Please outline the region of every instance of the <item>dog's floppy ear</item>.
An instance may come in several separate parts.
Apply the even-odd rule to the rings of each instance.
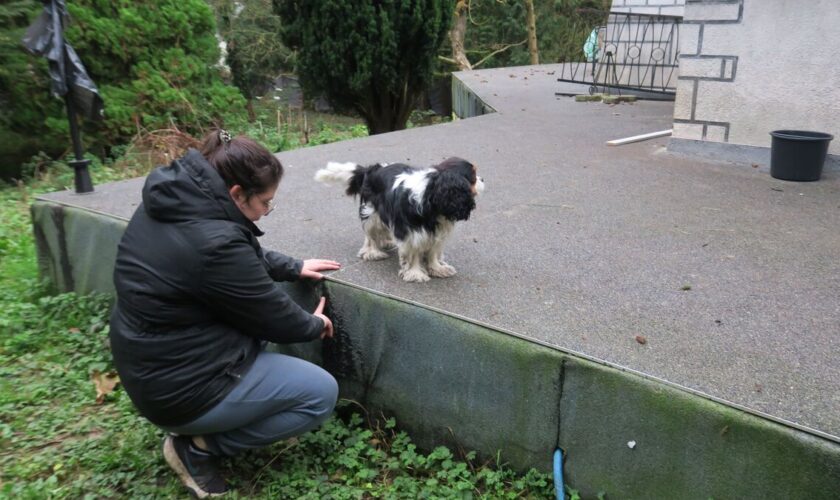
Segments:
[[[427,188],[429,196],[428,201],[434,211],[450,220],[467,220],[475,206],[475,201],[472,195],[470,183],[464,176],[450,170],[443,170],[435,175]]]

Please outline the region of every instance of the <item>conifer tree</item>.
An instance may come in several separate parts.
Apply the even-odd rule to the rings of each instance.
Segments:
[[[105,123],[99,134],[100,139],[115,143],[124,142],[141,128],[152,129],[175,126],[194,133],[200,133],[202,128],[222,122],[228,110],[244,107],[244,100],[236,88],[223,83],[218,69],[219,51],[213,11],[205,0],[118,0],[107,2],[95,0],[77,0],[67,4],[71,19],[66,34],[100,89],[105,103]]]
[[[447,35],[454,7],[454,0],[344,0],[324,1],[302,0],[273,0],[274,6],[283,21],[283,40],[289,47],[297,49],[297,71],[304,90],[312,95],[324,95],[338,110],[354,110],[363,117],[371,134],[403,129],[419,97],[431,80],[438,50]]]
[[[253,122],[256,118],[253,106],[253,100],[268,90],[279,74],[285,69],[293,67],[292,51],[283,44],[280,37],[281,19],[272,10],[271,0],[240,0],[234,3],[224,0],[210,0],[217,14],[220,34],[227,44],[226,61],[230,69],[232,80],[246,99],[249,120]]]

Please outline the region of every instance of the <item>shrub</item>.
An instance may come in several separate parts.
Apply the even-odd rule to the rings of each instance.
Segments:
[[[245,102],[237,89],[223,83],[216,65],[219,55],[213,12],[204,0],[123,0],[108,2],[93,0],[80,0],[67,6],[73,21],[67,29],[67,37],[80,55],[93,79],[99,86],[106,105],[104,122],[97,130],[97,140],[107,145],[124,143],[141,129],[159,129],[175,125],[180,129],[199,134],[204,127],[223,123],[226,116],[239,111]]]
[[[105,101],[105,119],[100,123],[86,123],[83,137],[88,148],[100,154],[107,152],[111,146],[125,143],[140,130],[175,127],[197,134],[210,125],[222,124],[229,115],[240,113],[245,101],[237,88],[223,84],[216,64],[219,57],[213,12],[204,0],[78,0],[68,4],[69,19],[66,25],[66,37],[76,50]],[[68,125],[62,100],[51,98],[45,60],[26,54],[20,43],[26,27],[41,10],[41,3],[34,0],[17,0],[0,6],[0,150],[7,162],[19,165],[40,149],[54,156],[69,148]],[[18,175],[17,168],[5,175]],[[9,153],[17,153],[9,160]]]

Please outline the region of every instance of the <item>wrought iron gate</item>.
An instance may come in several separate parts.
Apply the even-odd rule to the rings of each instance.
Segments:
[[[606,25],[596,27],[583,45],[583,56],[587,61],[563,64],[559,81],[588,84],[590,93],[600,92],[609,93],[636,90],[665,96],[675,96],[678,71],[679,45],[679,28],[682,17],[620,13],[610,13]]]

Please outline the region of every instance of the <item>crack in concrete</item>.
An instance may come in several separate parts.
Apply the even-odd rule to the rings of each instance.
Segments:
[[[558,377],[558,388],[557,409],[556,413],[557,417],[557,429],[555,443],[555,449],[560,448],[561,434],[561,407],[565,377],[565,365],[567,360],[564,356],[561,360]]]

